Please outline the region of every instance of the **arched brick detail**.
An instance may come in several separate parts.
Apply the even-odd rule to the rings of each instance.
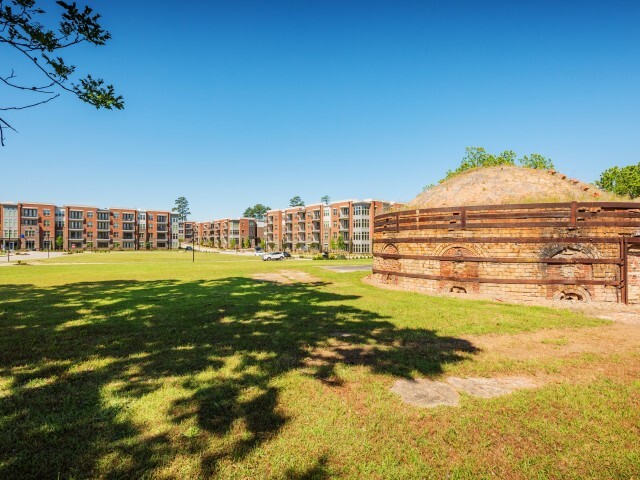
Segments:
[[[479,264],[475,262],[440,260],[440,275],[444,277],[455,277],[473,279],[478,278],[479,274]],[[452,245],[441,253],[441,256],[458,257],[462,258],[467,257],[473,257],[478,256],[477,253],[469,249],[467,245]],[[460,282],[452,284],[447,281],[442,281],[441,287],[449,293],[453,289],[460,291],[463,289],[465,293],[478,292],[478,283],[464,283]]]
[[[379,227],[375,229],[374,269],[387,273],[374,275],[376,282],[396,282],[401,289],[430,293],[444,292],[475,293],[491,298],[521,300],[554,299],[572,301],[591,301],[640,303],[640,242],[635,239],[640,231],[639,207],[631,202],[608,202],[598,206],[592,202],[513,204],[433,207],[400,211],[376,216]],[[622,247],[628,245],[627,274],[622,268]],[[396,258],[381,258],[389,255]]]

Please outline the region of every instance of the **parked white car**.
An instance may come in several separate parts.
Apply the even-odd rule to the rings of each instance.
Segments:
[[[281,252],[271,252],[273,253],[268,253],[263,255],[262,257],[263,261],[274,260],[283,260],[285,259],[285,255]]]

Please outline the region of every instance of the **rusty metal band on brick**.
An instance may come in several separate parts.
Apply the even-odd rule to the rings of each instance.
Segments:
[[[393,281],[408,289],[437,292],[449,287],[464,291],[462,287],[451,287],[450,282],[478,285],[475,292],[495,288],[490,285],[522,285],[521,289],[513,290],[515,296],[556,295],[558,286],[576,286],[573,290],[559,291],[564,295],[627,303],[640,303],[640,202],[571,202],[525,204],[464,206],[407,210],[377,215],[374,220],[374,279],[383,283]],[[545,290],[535,289],[536,286],[550,286]],[[437,282],[419,284],[421,280]]]

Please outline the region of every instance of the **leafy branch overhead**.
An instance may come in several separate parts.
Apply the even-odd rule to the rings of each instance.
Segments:
[[[62,9],[57,26],[48,28],[43,21],[50,16],[37,5],[35,0],[0,0],[0,43],[17,53],[36,74],[34,77],[29,71],[29,81],[21,81],[15,69],[4,71],[0,70],[0,85],[21,91],[27,96],[33,96],[31,100],[25,100],[23,104],[0,105],[0,111],[21,110],[44,104],[58,97],[64,92],[72,93],[82,101],[99,109],[124,109],[124,101],[122,95],[117,95],[113,86],[89,74],[74,82],[72,78],[76,71],[76,65],[68,64],[58,52],[78,44],[87,43],[98,46],[104,45],[112,36],[100,24],[100,15],[95,13],[90,7],[79,8],[76,3],[55,2]],[[5,118],[0,117],[0,144],[4,145],[5,129],[17,131]],[[41,80],[30,80],[37,77]],[[2,65],[0,69],[9,67]]]

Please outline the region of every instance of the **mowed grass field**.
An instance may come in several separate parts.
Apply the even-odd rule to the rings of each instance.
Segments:
[[[640,478],[640,353],[634,329],[564,310],[435,297],[379,289],[362,282],[366,272],[334,273],[321,266],[363,262],[261,261],[257,258],[198,253],[193,265],[190,254],[144,252],[72,255],[35,265],[0,267],[0,478],[290,478]],[[499,377],[518,375],[531,377],[539,386],[488,400],[462,394],[460,407],[420,408],[405,403],[389,388],[399,379],[439,379],[447,377]],[[309,274],[310,281],[284,284],[255,279],[287,269]]]

